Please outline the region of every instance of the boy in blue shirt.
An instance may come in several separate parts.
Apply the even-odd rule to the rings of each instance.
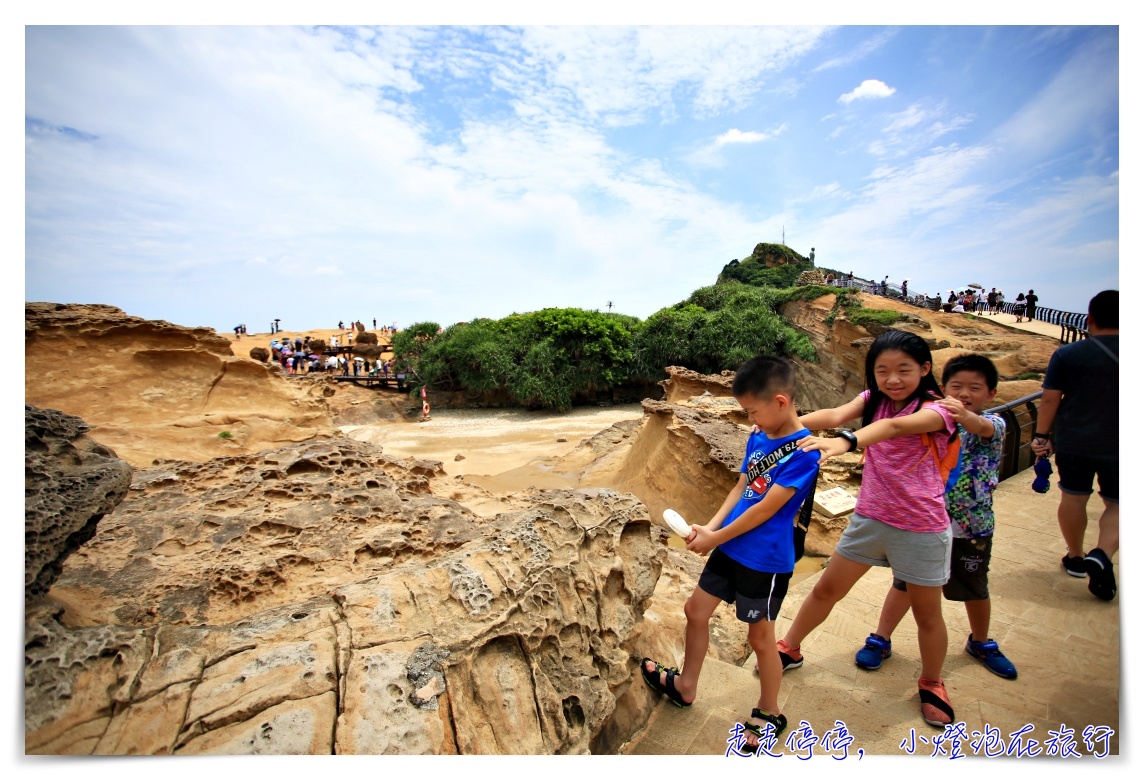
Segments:
[[[961,441],[960,474],[954,486],[945,496],[947,510],[950,516],[953,541],[949,581],[942,587],[945,600],[964,602],[971,630],[966,646],[966,652],[983,663],[991,672],[1008,679],[1016,679],[1018,671],[989,636],[991,609],[988,587],[988,577],[994,521],[992,494],[999,480],[999,470],[1006,430],[1003,418],[983,411],[996,394],[999,376],[996,367],[987,357],[965,353],[949,361],[944,368],[942,380],[945,397],[936,402],[948,410],[957,422]],[[871,634],[854,658],[858,667],[875,671],[891,653],[891,634],[908,610],[910,605],[905,582],[895,579],[885,599],[876,632]]]
[[[760,684],[758,705],[742,725],[748,751],[755,752],[765,729],[777,737],[788,724],[778,707],[778,694],[783,670],[776,645],[774,623],[779,614],[794,567],[794,522],[817,476],[819,453],[798,451],[795,443],[811,433],[799,423],[794,403],[795,378],[793,365],[783,357],[759,356],[747,361],[734,376],[732,393],[758,431],[749,436],[738,482],[706,526],[695,524],[687,541],[688,549],[701,554],[711,553],[696,588],[685,605],[686,629],[683,671],[644,658],[641,664],[642,677],[652,689],[667,696],[675,705],[686,708],[694,701],[700,673],[709,642],[709,619],[722,600],[736,605],[737,618],[748,624],[748,641],[757,654]]]

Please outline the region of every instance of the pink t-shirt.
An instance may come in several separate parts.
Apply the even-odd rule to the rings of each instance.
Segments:
[[[943,531],[951,526],[944,499],[944,485],[933,457],[920,435],[914,434],[892,438],[867,447],[856,512],[900,529],[916,532],[931,533]],[[936,431],[931,434],[935,440],[939,455],[944,456],[950,434],[956,430],[956,424],[946,409],[926,401],[923,407],[938,412],[945,423],[945,432]],[[892,401],[884,399],[872,420],[906,416],[918,410],[913,400],[895,414]],[[865,403],[870,398],[868,389],[861,396]]]

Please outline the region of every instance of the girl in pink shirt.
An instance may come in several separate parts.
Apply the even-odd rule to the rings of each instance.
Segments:
[[[855,433],[843,428],[838,438],[805,437],[799,449],[820,450],[824,458],[867,447],[858,504],[823,574],[800,609],[784,638],[777,642],[784,670],[802,666],[801,641],[828,617],[833,607],[873,565],[890,567],[896,577],[907,582],[911,608],[917,624],[922,665],[919,689],[923,718],[932,725],[942,726],[953,723],[954,714],[940,674],[947,650],[947,635],[941,609],[942,585],[949,579],[951,532],[944,501],[945,485],[937,463],[957,441],[956,424],[947,410],[932,402],[943,395],[933,375],[931,352],[921,336],[890,329],[874,339],[865,361],[867,390],[840,407],[817,411],[798,418],[810,430],[838,427],[861,416],[863,426]]]

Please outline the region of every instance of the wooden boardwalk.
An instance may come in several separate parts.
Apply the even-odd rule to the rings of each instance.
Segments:
[[[400,377],[379,375],[342,375],[333,375],[331,378],[338,382],[351,382],[358,385],[367,387],[390,388],[401,390],[405,389],[406,385],[404,375]]]

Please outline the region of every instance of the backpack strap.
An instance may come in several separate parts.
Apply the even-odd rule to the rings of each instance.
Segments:
[[[819,471],[817,467],[811,481],[809,491],[795,520],[794,534],[795,562],[799,561],[803,557],[805,549],[805,541],[812,518],[815,493]]]
[[[1118,356],[1114,353],[1096,337],[1094,336],[1087,339],[1093,342],[1098,346],[1118,365]]]

